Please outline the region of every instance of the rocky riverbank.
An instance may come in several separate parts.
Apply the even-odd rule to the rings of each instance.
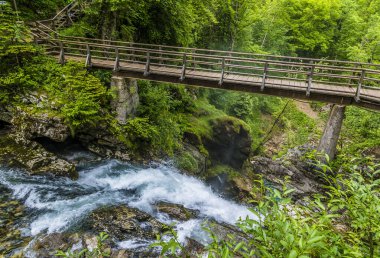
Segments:
[[[2,250],[3,254],[16,253],[30,257],[51,257],[59,250],[95,248],[98,232],[106,232],[109,236],[104,247],[111,253],[111,257],[123,257],[127,255],[157,256],[160,250],[150,248],[157,235],[167,231],[166,225],[175,224],[181,241],[193,252],[200,253],[209,239],[201,224],[207,223],[221,239],[232,233],[244,241],[245,237],[233,224],[241,217],[251,215],[244,205],[251,199],[256,180],[261,177],[273,187],[281,188],[283,182],[289,177],[289,187],[296,189],[293,197],[297,199],[317,192],[321,188],[317,178],[311,173],[312,169],[302,158],[311,146],[293,150],[281,159],[275,160],[263,157],[251,157],[251,136],[246,124],[238,119],[227,116],[207,119],[209,132],[202,134],[189,132],[184,133],[183,146],[174,156],[174,163],[182,173],[170,166],[157,165],[134,168],[130,163],[149,164],[154,160],[163,163],[167,156],[146,155],[144,159],[102,124],[77,131],[74,136],[64,120],[46,113],[30,113],[23,109],[2,107],[0,111],[0,162],[3,170],[0,184],[11,190],[18,201],[18,205],[15,210],[26,208],[31,215],[28,224],[13,232],[24,231],[23,236],[19,233],[11,237],[15,241],[14,248]],[[190,176],[201,179],[205,184]],[[5,230],[13,230],[7,226]],[[1,241],[7,243],[8,238]]]

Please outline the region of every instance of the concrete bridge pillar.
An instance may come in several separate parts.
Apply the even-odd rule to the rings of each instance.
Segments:
[[[137,80],[123,77],[116,74],[114,74],[111,79],[111,90],[114,95],[113,99],[111,103],[112,108],[116,111],[116,117],[117,121],[121,124],[125,124],[128,117],[133,117],[136,111],[139,101],[138,91]]]
[[[329,156],[330,160],[334,159],[336,153],[336,149],[341,129],[343,123],[345,110],[345,106],[338,105],[334,105],[332,108],[327,122],[322,136],[318,147],[318,151],[326,154]]]

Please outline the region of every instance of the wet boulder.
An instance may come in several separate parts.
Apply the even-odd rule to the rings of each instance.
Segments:
[[[9,134],[5,135],[0,135],[0,162],[9,166],[14,166],[23,167],[30,175],[51,174],[57,176],[69,177],[75,179],[79,176],[74,165],[45,150],[41,145],[36,142],[23,139],[18,136],[13,134]]]
[[[110,207],[104,207],[96,210],[90,214],[88,221],[92,229],[97,232],[106,232],[109,236],[118,240],[123,240],[132,238],[149,239],[153,239],[164,230],[164,225],[155,219],[150,215],[137,209],[124,206],[114,206]]]
[[[221,242],[222,240],[227,241],[231,241],[231,236],[233,236],[233,241],[237,243],[239,242],[243,242],[247,244],[249,243],[249,235],[245,234],[241,229],[235,226],[225,223],[218,222],[214,220],[213,220],[206,222],[206,227],[208,227],[211,233],[212,232]]]
[[[170,217],[181,221],[185,221],[196,218],[198,216],[199,212],[199,211],[194,210],[185,208],[183,205],[170,203],[164,202],[160,202],[156,204],[155,205],[155,206],[158,212],[164,213],[169,215]]]
[[[37,257],[56,257],[56,252],[61,251],[65,252],[69,250],[78,253],[85,249],[89,250],[90,252],[97,248],[98,242],[97,236],[92,233],[82,233],[54,233],[46,235],[42,235],[32,242],[31,247],[31,252]],[[101,251],[109,253],[111,252],[111,246],[115,244],[109,239],[102,243],[103,247]]]

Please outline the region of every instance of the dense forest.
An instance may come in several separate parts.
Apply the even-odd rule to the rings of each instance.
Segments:
[[[327,120],[332,104],[305,101],[142,80],[137,81],[138,106],[124,124],[118,123],[111,103],[116,94],[110,89],[112,72],[99,69],[88,69],[82,63],[71,62],[61,65],[33,40],[30,28],[34,21],[51,18],[73,0],[16,0],[0,2],[0,165],[0,193],[4,198],[0,197],[0,257],[30,257],[30,243],[36,243],[33,250],[41,257],[130,257],[131,253],[116,248],[115,240],[133,226],[139,239],[152,239],[146,248],[133,250],[141,257],[193,257],[205,255],[211,257],[380,257],[380,112],[351,106],[347,107],[335,159],[330,160],[315,151]],[[83,12],[78,19],[58,31],[59,35],[101,39],[105,42],[113,40],[187,47],[380,64],[380,0],[78,0]],[[102,210],[103,202],[94,204],[90,215],[82,213],[72,220],[86,219],[84,225],[91,224],[91,234],[75,225],[49,228],[30,234],[20,230],[28,219],[40,218],[38,213],[46,199],[29,199],[30,193],[23,194],[14,184],[25,178],[12,171],[21,167],[29,174],[47,183],[67,185],[67,181],[52,180],[47,176],[68,177],[86,185],[83,180],[95,181],[99,178],[86,178],[86,170],[107,166],[100,162],[115,158],[137,166],[164,162],[179,171],[180,176],[196,177],[223,197],[248,207],[250,217],[243,217],[227,226],[217,216],[202,224],[209,238],[203,243],[198,239],[186,241],[176,225],[159,226],[149,209],[135,212],[136,206],[108,211]],[[75,144],[99,156],[87,164],[71,162],[60,149]],[[174,208],[168,204],[156,204],[164,210],[170,209],[169,215],[197,218],[193,209],[184,202],[163,198],[164,201],[182,205]],[[72,249],[79,237],[74,231],[96,242],[94,247]],[[142,224],[148,221],[153,224],[149,237],[144,228],[129,221],[131,215]],[[72,199],[77,196],[59,188],[70,211],[82,209],[70,206],[65,198]],[[40,198],[56,194],[44,189],[40,193],[33,188]],[[107,224],[108,215],[114,212],[117,222]],[[124,163],[113,166],[108,170],[127,169]],[[100,190],[98,184],[82,191]],[[102,178],[108,183],[114,174]],[[216,187],[212,186],[216,181],[226,181]],[[32,215],[23,217],[21,210]],[[116,201],[113,205],[124,203]]]

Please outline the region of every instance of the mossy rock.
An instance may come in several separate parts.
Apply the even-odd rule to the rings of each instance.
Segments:
[[[88,219],[88,223],[93,230],[97,232],[106,232],[109,236],[118,240],[123,240],[131,238],[153,239],[164,230],[164,225],[155,219],[150,215],[137,209],[123,205],[119,206],[103,207],[91,213]]]
[[[199,213],[199,211],[194,210],[186,208],[183,205],[170,203],[164,202],[160,202],[155,205],[155,206],[158,212],[165,213],[169,215],[171,217],[182,221],[186,221],[197,217]]]
[[[41,145],[36,142],[21,139],[16,135],[0,135],[0,162],[9,166],[23,167],[30,175],[43,174],[50,174],[67,177],[74,179],[78,178],[78,173],[74,165],[64,160],[60,159],[53,154],[45,150]]]

